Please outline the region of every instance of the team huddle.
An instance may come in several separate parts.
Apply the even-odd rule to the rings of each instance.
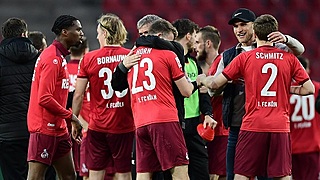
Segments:
[[[10,18],[3,24],[2,33],[4,39],[0,45],[0,123],[0,140],[5,142],[0,148],[2,154],[8,152],[8,156],[0,158],[0,165],[4,179],[24,179],[35,180],[48,178],[48,172],[52,171],[55,179],[117,179],[125,180],[176,179],[182,180],[255,179],[264,180],[268,179],[303,180],[318,179],[320,172],[320,97],[319,93],[320,83],[311,80],[309,76],[309,61],[300,55],[304,52],[304,47],[297,39],[279,32],[277,20],[271,15],[265,14],[257,17],[250,9],[240,8],[233,13],[229,22],[239,43],[219,54],[221,41],[220,32],[213,26],[200,27],[194,22],[188,19],[178,19],[171,23],[164,19],[152,14],[146,15],[137,22],[137,28],[140,35],[131,49],[124,47],[127,37],[127,30],[120,17],[114,14],[104,14],[97,21],[97,39],[101,48],[89,51],[80,20],[70,15],[61,15],[55,21],[51,30],[57,36],[50,46],[43,44],[36,49],[37,41],[27,36],[27,26],[23,19]],[[198,132],[199,124],[205,129],[214,130],[214,140],[206,137]],[[40,42],[45,38],[42,34]]]

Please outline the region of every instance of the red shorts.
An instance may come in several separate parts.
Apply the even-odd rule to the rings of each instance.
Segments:
[[[84,176],[88,177],[89,175],[89,171],[87,167],[86,159],[87,159],[86,157],[88,154],[86,146],[87,146],[87,137],[85,136],[83,136],[82,141],[80,148],[80,168],[79,175],[83,177]]]
[[[226,176],[226,153],[228,140],[228,136],[215,136],[214,140],[210,142],[208,142],[208,151],[209,169],[209,173],[212,174],[216,174],[222,176]]]
[[[78,144],[71,136],[70,138],[72,141],[72,149],[73,157],[75,168],[75,169],[78,173],[80,169],[80,144]]]
[[[293,179],[298,180],[310,180],[315,179],[315,180],[319,178],[320,170],[320,152],[312,152],[308,153],[294,154],[292,156],[292,175]]]
[[[89,168],[88,170],[86,160],[88,155],[87,148],[87,139],[85,135],[82,140],[82,142],[80,148],[80,166],[79,175],[83,177],[85,177],[83,176],[89,177]],[[110,179],[112,179],[114,174],[115,174],[115,171],[113,167],[113,160],[109,160],[111,161],[108,161],[108,167],[106,168],[105,179],[105,180],[109,178]]]
[[[189,164],[187,150],[181,127],[178,122],[168,122],[166,123],[157,123],[148,125],[141,127],[136,130],[136,159],[137,163],[136,169],[138,173],[147,172],[153,172],[157,171],[170,169],[176,166],[186,165]]]
[[[38,133],[30,133],[29,145],[28,150],[28,156],[27,161],[35,161],[40,162],[44,164],[51,165],[53,161],[54,161],[64,156],[70,152],[72,145],[71,140],[69,134],[65,134],[61,136],[56,137]]]
[[[236,147],[235,163],[234,168],[234,173],[242,175],[249,177],[259,176],[270,177],[281,177],[286,176],[291,174],[291,141],[289,133],[280,133],[262,132],[258,132],[242,131],[241,129]]]
[[[93,170],[103,170],[107,168],[114,168],[115,172],[122,173],[131,172],[131,157],[133,142],[134,132],[119,134],[103,133],[95,131],[89,129],[87,133],[87,148],[89,149],[87,159],[87,163],[88,169]],[[109,162],[113,162],[113,165]]]

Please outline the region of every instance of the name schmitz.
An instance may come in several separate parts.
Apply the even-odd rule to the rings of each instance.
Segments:
[[[257,52],[256,52],[256,59],[274,59],[283,60],[283,53],[274,52],[274,53]]]

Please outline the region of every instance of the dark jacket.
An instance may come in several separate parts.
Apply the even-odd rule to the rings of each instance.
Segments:
[[[316,99],[315,107],[317,112],[320,113],[320,91],[319,89],[318,97]]]
[[[154,48],[157,49],[170,50],[174,52],[175,52],[178,57],[183,68],[184,70],[184,63],[185,65],[184,58],[183,48],[179,43],[172,41],[167,41],[162,39],[157,36],[140,36],[136,41],[136,47],[143,46]],[[128,88],[127,73],[123,71],[123,68],[125,68],[121,62],[118,67],[117,65],[116,71],[113,74],[112,80],[111,83],[113,89],[119,91],[121,91],[127,88]],[[173,93],[175,100],[178,112],[178,115],[180,123],[184,120],[184,98],[177,87],[174,82],[172,82],[173,86]]]
[[[224,126],[227,128],[231,126],[234,114],[234,97],[238,95],[240,90],[243,91],[244,91],[244,87],[237,84],[229,83],[228,82],[226,86],[224,89],[222,105],[222,113]],[[237,55],[241,53],[241,51],[235,48],[237,47],[235,46],[231,48],[230,48],[223,52],[223,59],[224,67],[226,67]],[[238,116],[242,116],[244,114],[244,110],[243,108],[243,112],[236,112],[239,113],[243,113]],[[240,103],[242,102],[237,102]]]
[[[38,50],[34,47],[29,39],[21,37],[17,38],[12,38],[4,39],[0,44],[0,140],[15,140],[29,138],[29,133],[27,127],[27,115],[29,100],[32,78],[35,63],[39,55]]]

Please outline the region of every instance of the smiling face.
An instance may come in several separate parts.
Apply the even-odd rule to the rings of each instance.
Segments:
[[[67,30],[66,28],[67,33],[67,37],[66,42],[67,42],[69,46],[78,46],[82,41],[82,37],[83,39],[84,34],[82,30],[82,26],[79,20],[75,20],[77,21],[74,21],[74,25],[70,27]]]
[[[235,22],[233,25],[233,30],[236,37],[239,43],[240,43],[244,46],[251,46],[254,41],[253,30],[253,22],[243,22],[239,21],[241,22]]]

